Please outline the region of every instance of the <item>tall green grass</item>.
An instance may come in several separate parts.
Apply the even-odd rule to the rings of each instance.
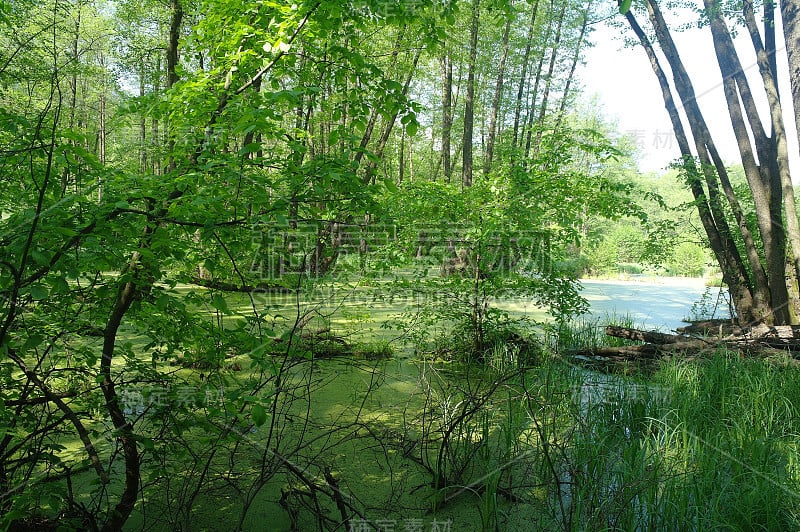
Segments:
[[[561,465],[552,481],[567,487],[555,491],[549,512],[562,528],[632,530],[795,530],[800,528],[800,469],[797,462],[800,449],[800,371],[778,367],[720,352],[701,362],[667,361],[646,386],[620,387],[618,393],[612,390],[592,403],[573,400],[571,419],[564,418],[556,453]]]

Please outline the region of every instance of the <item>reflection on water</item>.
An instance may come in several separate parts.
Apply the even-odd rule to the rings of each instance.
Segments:
[[[708,298],[702,298],[707,288],[699,279],[671,279],[660,282],[582,280],[583,289],[581,293],[589,301],[591,315],[597,318],[608,316],[627,316],[639,327],[669,331],[685,325],[684,319],[696,317],[692,316],[693,304],[698,309],[708,313],[715,311],[714,318],[729,318],[726,299],[718,288],[708,288]],[[704,320],[711,315],[700,315]]]

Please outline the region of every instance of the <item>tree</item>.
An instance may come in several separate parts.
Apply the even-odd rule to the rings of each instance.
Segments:
[[[462,153],[463,157],[462,172],[462,182],[464,187],[470,187],[473,183],[473,144],[475,105],[476,69],[479,24],[480,16],[480,0],[473,0],[469,42],[468,75],[466,93],[464,117],[464,129]]]
[[[0,526],[58,525],[76,529],[121,530],[141,504],[147,528],[192,529],[198,502],[226,489],[234,494],[239,530],[265,487],[279,479],[296,479],[339,511],[339,518],[316,509],[319,528],[342,526],[361,511],[336,488],[336,480],[316,458],[340,442],[340,425],[309,437],[317,377],[307,330],[318,309],[303,311],[301,301],[321,282],[342,282],[337,266],[363,267],[345,254],[368,247],[370,230],[390,225],[413,233],[422,220],[409,217],[414,211],[436,220],[464,223],[463,244],[473,248],[468,277],[438,279],[467,298],[466,314],[477,348],[485,344],[489,296],[525,289],[561,318],[582,307],[571,276],[545,262],[526,266],[517,250],[537,244],[547,260],[551,240],[559,247],[579,237],[576,221],[585,210],[613,217],[629,213],[629,193],[598,171],[617,151],[592,128],[573,128],[569,113],[557,129],[549,118],[554,101],[567,96],[569,84],[557,67],[561,58],[579,56],[583,18],[553,3],[545,10],[514,2],[465,3],[325,2],[184,1],[104,4],[87,0],[0,3],[0,151],[3,189],[0,205]],[[494,147],[489,171],[472,174],[471,187],[431,182],[441,158],[447,176],[456,172],[453,161],[481,169],[485,150],[474,149],[474,161],[437,153],[451,135],[461,150],[487,136],[487,113],[492,112]],[[547,98],[528,87],[531,75],[526,62],[555,58]],[[541,148],[525,156],[511,137],[511,116],[519,102],[521,135],[537,134]],[[524,70],[521,100],[479,81],[517,75]],[[294,297],[294,314],[275,316],[264,299],[274,291]],[[495,66],[485,40],[507,34],[508,61]],[[400,187],[396,166],[425,161]],[[445,111],[439,124],[432,118],[441,92]],[[471,98],[457,98],[466,70]],[[521,247],[520,231],[542,238]],[[444,92],[439,91],[441,54],[445,55]],[[247,378],[236,378],[234,366],[247,365]],[[435,147],[433,129],[443,131],[442,146]],[[326,480],[318,490],[309,467]],[[527,42],[530,59],[515,48]],[[557,17],[562,39],[552,39]],[[467,31],[459,26],[459,17],[470,20]],[[418,210],[413,195],[425,196]],[[507,13],[524,13],[521,23]]]
[[[798,311],[791,302],[796,299],[797,255],[800,245],[794,194],[789,173],[783,115],[777,93],[775,54],[774,4],[765,1],[762,28],[758,26],[752,2],[743,2],[740,13],[758,60],[761,85],[769,105],[768,115],[762,118],[754,101],[750,81],[746,76],[732,39],[723,3],[708,0],[703,3],[702,16],[711,32],[733,131],[736,136],[742,162],[755,206],[756,226],[751,228],[746,219],[725,167],[715,146],[694,93],[692,83],[683,65],[667,23],[657,2],[649,0],[645,4],[647,16],[672,75],[674,90],[668,81],[668,73],[650,39],[642,29],[633,11],[624,9],[624,16],[649,58],[662,90],[662,95],[680,147],[685,178],[694,196],[705,232],[730,291],[740,320],[783,324],[797,322]],[[675,99],[675,93],[686,114],[690,131],[684,129]],[[766,134],[762,126],[763,121],[770,125],[771,135]],[[743,247],[737,249],[733,226]],[[725,212],[732,213],[733,227],[729,224]]]
[[[52,509],[74,528],[121,530],[144,491],[159,486],[169,494],[162,523],[167,528],[190,527],[193,506],[200,492],[227,480],[216,474],[223,461],[235,469],[243,435],[270,415],[277,427],[268,436],[279,441],[295,392],[275,394],[273,403],[258,397],[265,386],[281,385],[297,358],[295,335],[306,316],[298,315],[285,332],[271,329],[251,293],[251,308],[232,331],[222,326],[223,317],[233,314],[218,288],[199,290],[185,299],[172,290],[179,283],[194,283],[198,264],[204,265],[212,281],[235,281],[240,289],[273,279],[265,269],[248,268],[254,234],[271,236],[288,216],[327,222],[368,212],[383,185],[354,165],[355,155],[372,157],[360,144],[371,114],[382,120],[381,139],[398,119],[411,131],[416,121],[402,87],[347,43],[372,20],[352,7],[309,2],[292,5],[236,3],[193,5],[174,0],[168,9],[144,14],[125,10],[115,24],[130,31],[118,36],[120,44],[146,29],[150,40],[118,59],[122,66],[150,56],[148,67],[135,70],[140,92],[136,99],[111,82],[109,12],[89,3],[19,3],[3,13],[0,61],[0,150],[4,169],[0,224],[0,355],[2,359],[0,394],[0,523],[6,527],[33,517],[53,485],[65,494]],[[207,406],[203,426],[210,438],[192,442],[194,476],[172,463],[171,454],[189,451],[181,432],[197,418],[198,383],[222,385],[226,352],[234,346],[249,354],[261,377],[231,391],[230,401]],[[243,520],[257,493],[301,446],[270,445],[259,467],[264,471],[240,485]],[[77,500],[73,491],[60,488],[82,474],[85,464],[95,476],[89,505]],[[106,107],[120,100],[118,129],[104,127]],[[142,483],[142,468],[160,469],[181,473]],[[381,22],[399,33],[407,12]],[[168,363],[176,358],[194,377],[177,376]],[[71,442],[81,442],[78,460],[61,452]],[[174,391],[189,386],[191,393],[176,407]],[[148,397],[148,390],[168,397],[171,407]],[[89,24],[88,12],[102,22],[103,32]],[[96,74],[101,83],[81,81]]]

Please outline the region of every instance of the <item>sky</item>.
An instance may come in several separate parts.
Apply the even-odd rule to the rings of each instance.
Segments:
[[[600,22],[590,37],[596,45],[587,52],[585,64],[578,72],[587,99],[596,98],[605,117],[618,125],[618,131],[634,136],[641,150],[640,170],[647,172],[661,172],[679,153],[657,81],[643,48],[624,48],[620,30]],[[687,69],[693,81],[699,104],[723,158],[729,165],[740,161],[721,86],[721,76],[714,56],[712,39],[708,27],[673,34],[675,41]],[[800,169],[800,153],[798,149],[793,119],[788,78],[779,79],[789,140],[790,160],[793,175],[797,176]],[[736,41],[754,93],[763,94],[760,78],[749,38],[742,32]],[[782,29],[777,27],[777,36],[779,51],[778,64],[786,66],[786,57],[782,50]],[[625,26],[629,36],[633,33]]]

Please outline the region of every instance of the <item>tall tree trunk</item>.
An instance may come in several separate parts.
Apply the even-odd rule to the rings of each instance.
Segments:
[[[513,130],[513,145],[515,151],[519,143],[519,130],[521,119],[526,82],[527,82],[529,62],[538,10],[539,0],[535,0],[531,10],[531,18],[529,23],[525,49],[522,62],[522,69],[517,90]]]
[[[183,16],[183,9],[180,0],[170,0],[171,19],[169,33],[166,56],[167,60],[167,89],[171,88],[178,81],[177,66],[179,59],[178,45],[180,36],[180,32]]]
[[[397,121],[399,111],[395,111],[393,115],[387,119],[384,125],[382,133],[378,141],[374,151],[377,161],[382,158],[394,127]],[[401,94],[405,96],[407,95],[422,53],[422,47],[418,47],[414,53],[411,65],[404,82]],[[377,163],[371,160],[366,169],[365,175],[362,181],[366,184],[374,181],[375,168]],[[409,150],[412,143],[412,139],[409,139]]]
[[[708,188],[708,203],[721,239],[724,245],[721,258],[727,261],[728,275],[733,279],[745,278],[751,297],[743,296],[743,287],[737,287],[735,291],[743,300],[752,299],[752,317],[748,318],[746,313],[740,311],[740,320],[764,320],[771,319],[770,313],[771,297],[768,278],[761,262],[760,256],[727,175],[727,171],[722,163],[701,111],[689,76],[682,63],[665,21],[658,5],[654,0],[647,5],[650,18],[662,47],[668,50],[666,56],[672,68],[676,87],[680,95],[694,139],[704,177]],[[747,258],[752,274],[752,279],[748,276],[732,238],[718,192],[719,187],[718,176],[736,218],[743,241]],[[747,302],[741,302],[740,306],[747,307]]]
[[[119,327],[131,304],[138,294],[148,291],[153,281],[148,278],[147,269],[140,264],[143,255],[137,250],[132,256],[129,265],[132,274],[130,280],[121,285],[105,328],[100,367],[101,387],[109,414],[121,446],[125,467],[125,483],[121,494],[108,520],[103,527],[103,532],[120,531],[135,506],[138,496],[141,463],[138,451],[138,446],[132,425],[127,421],[122,410],[111,369]],[[178,55],[177,48],[181,21],[183,13],[178,0],[172,0],[172,14],[167,52],[168,78],[168,88],[178,80],[176,69]],[[141,249],[149,249],[152,245],[152,240],[158,227],[154,225],[146,227],[140,246]],[[164,217],[165,212],[159,214]]]
[[[472,15],[470,31],[468,74],[465,103],[464,120],[464,130],[462,147],[462,182],[464,187],[472,187],[473,179],[473,149],[474,115],[475,75],[477,55],[477,47],[479,23],[480,0],[472,0]]]
[[[790,244],[789,255],[794,272],[786,272],[786,278],[796,277],[800,271],[800,227],[789,165],[789,153],[783,113],[778,90],[775,40],[774,12],[775,6],[769,2],[764,2],[764,42],[762,43],[753,7],[752,0],[743,0],[743,12],[747,28],[757,57],[757,61],[767,97],[773,134],[773,156],[769,158],[771,170],[778,173],[779,177],[786,223],[786,233]],[[797,322],[799,308],[793,303],[788,305],[791,323]]]
[[[556,61],[560,50],[562,30],[566,11],[567,2],[561,2],[561,8],[559,12],[555,34],[547,73],[545,77],[545,85],[536,125],[536,136],[533,148],[534,153],[538,153],[541,141],[549,100],[549,95],[552,84]]]
[[[152,167],[149,171],[154,175],[161,175],[162,171],[162,159],[152,154],[160,151],[159,147],[161,142],[171,146],[169,136],[169,132],[166,127],[162,133],[158,116],[154,115],[151,119],[151,137],[150,144],[152,148],[150,159]],[[152,93],[156,95],[160,94],[161,90],[161,76],[162,58],[160,53],[156,58],[156,66],[155,73],[153,77],[153,84]]]
[[[535,73],[533,85],[529,95],[529,103],[525,120],[525,128],[524,126],[525,137],[524,158],[528,159],[530,155],[532,144],[532,137],[536,113],[536,105],[541,81],[545,57],[544,51],[541,51]],[[549,38],[551,28],[549,25],[547,34]]]
[[[453,117],[453,100],[452,96],[453,76],[453,64],[451,56],[446,48],[441,58],[442,84],[442,137],[441,154],[445,181],[449,183],[452,176],[451,149],[451,136]]]
[[[359,149],[355,154],[354,159],[357,165],[360,165],[370,141],[380,113],[377,107],[372,110],[372,111],[366,128],[360,142]],[[391,54],[392,59],[391,64],[397,64],[397,60],[400,52],[405,32],[401,31],[399,33]]]
[[[566,111],[566,106],[570,95],[570,91],[574,76],[584,44],[588,25],[588,17],[593,0],[588,0],[582,15],[582,22],[577,42],[576,43],[570,69],[564,88],[559,108],[554,126],[554,131],[559,129]]]
[[[506,22],[502,38],[502,51],[500,61],[498,67],[498,73],[491,107],[485,158],[483,171],[484,175],[488,175],[490,171],[493,158],[495,140],[497,131],[497,121],[499,113],[503,90],[505,67],[509,50],[509,38],[512,18],[510,15]]]
[[[723,86],[732,127],[735,134],[745,173],[753,195],[759,229],[763,244],[769,285],[770,303],[773,316],[767,320],[776,324],[790,323],[788,290],[786,286],[785,269],[786,239],[781,208],[783,203],[780,179],[773,168],[775,152],[774,143],[765,134],[746,78],[727,26],[719,11],[721,5],[715,0],[704,0],[705,9],[708,14],[717,60],[723,80]],[[747,115],[756,146],[754,154],[742,108]],[[761,162],[761,166],[756,162],[756,152]]]
[[[72,39],[70,52],[72,64],[71,66],[72,72],[69,82],[70,95],[69,108],[68,128],[71,129],[75,128],[77,103],[80,42],[81,22],[82,6],[81,2],[77,2],[77,5],[72,8],[75,13],[74,28],[74,34]],[[61,174],[61,192],[62,196],[66,194],[70,179],[69,165],[64,165]],[[69,142],[74,145],[74,140]]]
[[[780,0],[781,16],[788,62],[790,84],[795,113],[795,126],[798,132],[800,132],[800,4],[795,0]]]
[[[554,18],[552,15],[555,5],[554,0],[550,0],[550,15],[548,19],[547,27],[545,36],[542,41],[544,44],[539,52],[539,57],[535,72],[533,86],[528,95],[529,104],[526,111],[527,113],[524,130],[525,134],[524,158],[528,159],[530,155],[532,143],[532,137],[536,107],[543,70],[546,55],[545,50],[550,39],[553,29]],[[520,142],[522,145],[522,138]]]
[[[624,16],[644,48],[660,86],[664,103],[673,127],[683,160],[683,166],[687,176],[691,191],[695,199],[701,221],[725,280],[729,287],[738,316],[741,320],[750,321],[761,313],[761,304],[757,302],[749,288],[750,284],[746,270],[736,254],[736,249],[724,220],[715,218],[718,208],[712,208],[711,202],[701,185],[701,174],[697,170],[687,134],[685,130],[665,72],[649,39],[639,25],[630,9]],[[659,40],[671,67],[676,89],[685,108],[694,117],[688,121],[692,125],[696,146],[707,146],[703,143],[704,121],[696,105],[693,88],[679,57],[666,27],[662,27],[658,23],[661,19],[650,14]],[[701,157],[708,158],[708,152],[700,150]],[[709,144],[713,146],[708,136]]]
[[[399,162],[398,171],[398,185],[402,184],[404,179],[405,167],[405,132],[401,133],[398,161]]]
[[[141,174],[146,174],[148,170],[147,165],[148,155],[147,144],[147,128],[146,113],[142,112],[140,116],[139,129],[139,140],[140,144],[139,151],[139,170]],[[142,64],[139,77],[139,96],[141,100],[145,95],[145,73],[144,64]]]

